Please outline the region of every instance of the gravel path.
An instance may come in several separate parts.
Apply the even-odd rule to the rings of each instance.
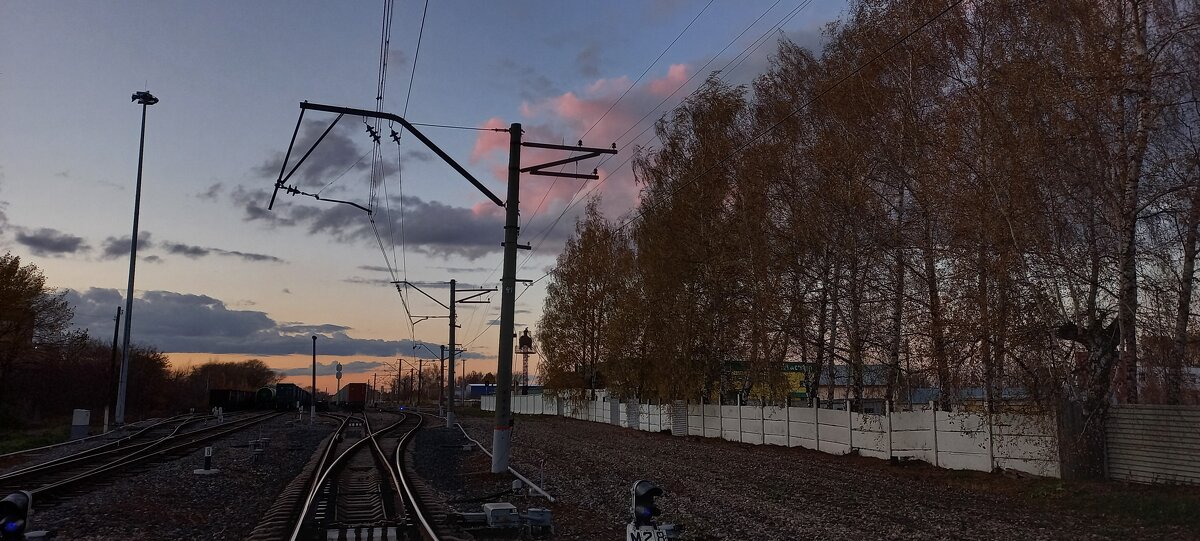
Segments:
[[[685,525],[685,540],[746,539],[779,540],[808,539],[1198,539],[1200,533],[1174,528],[1127,524],[1105,516],[1033,506],[1000,493],[969,489],[946,482],[947,472],[924,466],[892,467],[882,461],[857,457],[837,457],[805,449],[750,445],[695,437],[682,437],[624,429],[610,425],[561,418],[521,416],[517,421],[513,438],[513,467],[536,480],[543,460],[547,490],[562,502],[554,507],[557,539],[621,539],[629,516],[629,487],[637,479],[650,479],[664,488],[666,496],[658,499],[663,521]],[[491,419],[464,416],[460,420],[471,435],[490,447]]]
[[[273,503],[276,495],[300,470],[322,440],[332,429],[332,424],[323,424],[311,429],[305,425],[292,427],[284,425],[291,415],[284,415],[242,431],[235,435],[214,441],[213,466],[221,470],[219,474],[207,476],[193,474],[193,470],[203,466],[203,448],[182,459],[148,466],[146,470],[45,509],[35,509],[30,528],[55,532],[57,539],[86,540],[186,540],[196,539],[229,540],[242,539],[252,531],[262,513]],[[247,441],[262,437],[271,439],[266,451],[256,462]]]

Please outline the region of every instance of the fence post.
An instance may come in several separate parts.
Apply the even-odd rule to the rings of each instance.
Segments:
[[[995,463],[993,439],[993,422],[990,399],[989,398],[988,409],[986,417],[988,425],[988,444],[989,472],[995,471],[996,467]]]
[[[816,441],[815,450],[820,451],[819,418],[819,397],[814,397],[812,404],[814,420],[815,439]]]
[[[790,447],[790,400],[785,403],[785,447]]]
[[[935,467],[940,467],[940,463],[938,454],[937,433],[937,412],[934,401],[930,400],[929,405],[932,416],[932,446],[934,462]]]
[[[890,461],[893,457],[892,419],[892,413],[893,413],[890,400],[885,403],[885,410],[887,425],[888,458]]]
[[[741,410],[742,405],[740,392],[737,397],[736,406],[738,418],[738,434],[737,441],[742,443],[743,439],[742,413]]]
[[[703,393],[700,400],[699,405],[701,412],[701,437],[707,437],[706,425],[705,408]]]
[[[854,449],[853,442],[852,414],[853,415],[850,399],[847,398],[845,402],[846,404],[848,436],[848,445],[849,449],[847,454],[852,453]]]

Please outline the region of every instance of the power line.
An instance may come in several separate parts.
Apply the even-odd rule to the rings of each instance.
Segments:
[[[534,247],[522,262],[518,270],[524,269],[534,255],[568,211],[584,200],[633,158],[632,154],[612,172],[593,186],[584,197],[578,197],[585,185],[581,184],[559,214],[551,223],[535,236],[539,239],[534,243]],[[633,130],[689,83],[700,73],[776,7],[783,0],[777,0],[753,21],[677,88],[616,139],[620,140]],[[709,7],[711,0],[642,73],[588,130],[584,133],[585,137],[621,101]],[[767,36],[775,29],[789,21],[801,10],[809,4],[812,0],[803,0],[798,6],[782,17],[780,21],[762,34]],[[526,222],[527,226],[532,222],[543,204],[539,203],[538,207]],[[596,166],[601,167],[612,156],[605,156]],[[634,141],[641,137],[654,124],[650,125],[635,137]],[[499,268],[499,265],[488,274],[486,281],[492,277]],[[728,62],[725,67],[744,54],[744,50]],[[747,49],[761,41],[761,35]],[[475,318],[472,317],[469,327],[475,325]],[[548,195],[549,191],[543,196],[542,203]],[[551,191],[556,184],[552,182]]]
[[[705,13],[715,0],[710,0],[702,9],[656,58],[645,69],[638,77],[610,107],[601,116],[579,139],[585,138],[615,107],[657,63],[674,45],[704,12]]]
[[[672,197],[712,171],[735,157],[802,111],[808,108],[817,101],[860,72],[962,3],[964,0],[954,0],[945,8],[866,61],[836,80],[830,85],[796,108],[761,132],[751,137],[747,142],[735,149],[712,165],[677,185],[670,193]],[[642,217],[649,210],[658,204],[650,201],[647,205],[616,227],[616,231],[621,231]],[[532,283],[540,281],[552,273],[547,272]]]
[[[405,229],[405,205],[403,193],[403,153],[401,143],[401,134],[393,130],[391,135],[397,146],[397,171],[400,219],[401,273],[405,282],[408,283]],[[417,68],[424,29],[428,8],[428,0],[426,0],[423,9],[416,48],[403,110],[402,117],[406,117],[411,98],[412,91],[415,85],[415,73]],[[407,312],[407,286],[401,296]],[[415,340],[415,325],[412,321],[412,314],[408,313],[413,336]],[[395,259],[395,249],[393,240],[393,259]]]

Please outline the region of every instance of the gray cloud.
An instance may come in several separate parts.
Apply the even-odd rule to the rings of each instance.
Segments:
[[[576,57],[576,65],[582,75],[592,78],[598,78],[600,75],[600,48],[598,44],[593,42],[580,51]]]
[[[361,374],[374,372],[387,367],[386,363],[374,361],[363,361],[361,360],[342,363],[342,370],[343,374]],[[320,376],[333,375],[336,373],[335,362],[330,362],[326,363],[318,362],[316,366],[316,375]],[[312,374],[312,366],[289,369],[276,370],[284,376],[302,376]]]
[[[19,229],[16,235],[16,241],[20,244],[26,246],[34,255],[43,256],[57,256],[89,252],[91,248],[83,238],[50,228],[40,228],[35,230],[27,229]]]
[[[343,279],[341,282],[359,285],[380,286],[391,286],[390,282],[391,281],[379,278],[366,278],[354,276]]]
[[[435,156],[430,152],[423,150],[409,150],[404,152],[403,157],[408,160],[410,160],[427,163],[435,161]]]
[[[310,353],[312,348],[311,334],[319,335],[317,346],[319,354],[346,356],[357,355],[390,357],[411,352],[414,345],[423,343],[410,340],[388,340],[353,338],[346,333],[347,327],[334,324],[305,324],[292,322],[278,323],[260,311],[230,309],[223,301],[204,295],[184,294],[167,291],[149,291],[134,300],[132,332],[135,342],[155,346],[165,352],[191,352],[221,354],[280,355]],[[89,331],[94,336],[106,336],[112,329],[112,310],[123,303],[119,290],[93,288],[83,292],[68,289],[66,298],[75,308],[74,324]],[[464,354],[481,358],[481,354]],[[425,343],[429,348],[437,345]]]
[[[205,191],[197,195],[197,198],[216,201],[224,190],[224,184],[219,182],[213,184]]]
[[[519,95],[523,100],[534,101],[563,93],[552,80],[531,66],[514,62],[506,59],[497,65],[497,71],[500,76],[514,78],[519,86]]]
[[[131,236],[127,235],[122,237],[107,237],[101,244],[101,259],[115,259],[129,255],[131,240]],[[153,247],[155,243],[151,241],[151,233],[147,231],[140,231],[138,235],[138,248],[139,252]]]
[[[358,182],[365,185],[369,182],[370,160],[363,157],[370,151],[370,137],[365,131],[365,126],[354,119],[344,118],[321,142],[288,182],[289,185],[295,185],[306,191],[313,192],[342,175],[346,175],[339,180],[340,184]],[[305,121],[298,135],[287,167],[289,172],[335,118],[331,116],[327,120]],[[278,178],[285,153],[281,150],[254,168],[253,173],[257,176],[274,180]],[[397,165],[392,161],[382,161],[384,176],[395,172]],[[379,136],[386,138],[388,134],[386,125]]]
[[[270,255],[196,246],[181,243],[165,242],[160,246],[167,252],[174,255],[180,255],[194,259],[205,257],[212,255],[235,257],[251,262],[262,262],[281,263],[285,260]]]
[[[471,208],[450,206],[436,201],[426,201],[416,197],[406,196],[402,199],[392,198],[393,211],[403,204],[405,242],[413,250],[435,256],[462,256],[472,260],[501,250],[503,219],[499,214],[477,214]],[[274,211],[266,211],[264,207],[270,196],[267,190],[254,192],[239,187],[232,196],[234,202],[243,205],[243,220],[253,222],[259,222],[269,227],[302,227],[311,235],[323,234],[339,242],[361,242],[372,244],[376,242],[370,221],[363,211],[348,205],[296,203],[292,201],[277,202]],[[571,232],[568,227],[555,229],[548,243],[562,243]],[[380,212],[375,218],[377,228],[386,231],[388,215]],[[392,229],[399,232],[401,212],[391,212]]]
[[[385,266],[369,265],[362,265],[357,268],[363,270],[375,272],[390,272],[389,268]]]

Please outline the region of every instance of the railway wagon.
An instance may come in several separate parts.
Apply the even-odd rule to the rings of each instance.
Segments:
[[[255,407],[255,401],[256,393],[252,391],[229,389],[211,389],[209,392],[209,408],[218,407],[222,408],[227,412],[249,409]]]
[[[345,409],[360,412],[364,410],[366,402],[367,388],[367,383],[349,383],[339,391],[335,397],[335,403]]]
[[[306,408],[310,405],[311,397],[310,393],[297,385],[288,383],[278,383],[263,387],[257,392],[255,400],[257,405],[260,409],[295,410],[298,406]]]

